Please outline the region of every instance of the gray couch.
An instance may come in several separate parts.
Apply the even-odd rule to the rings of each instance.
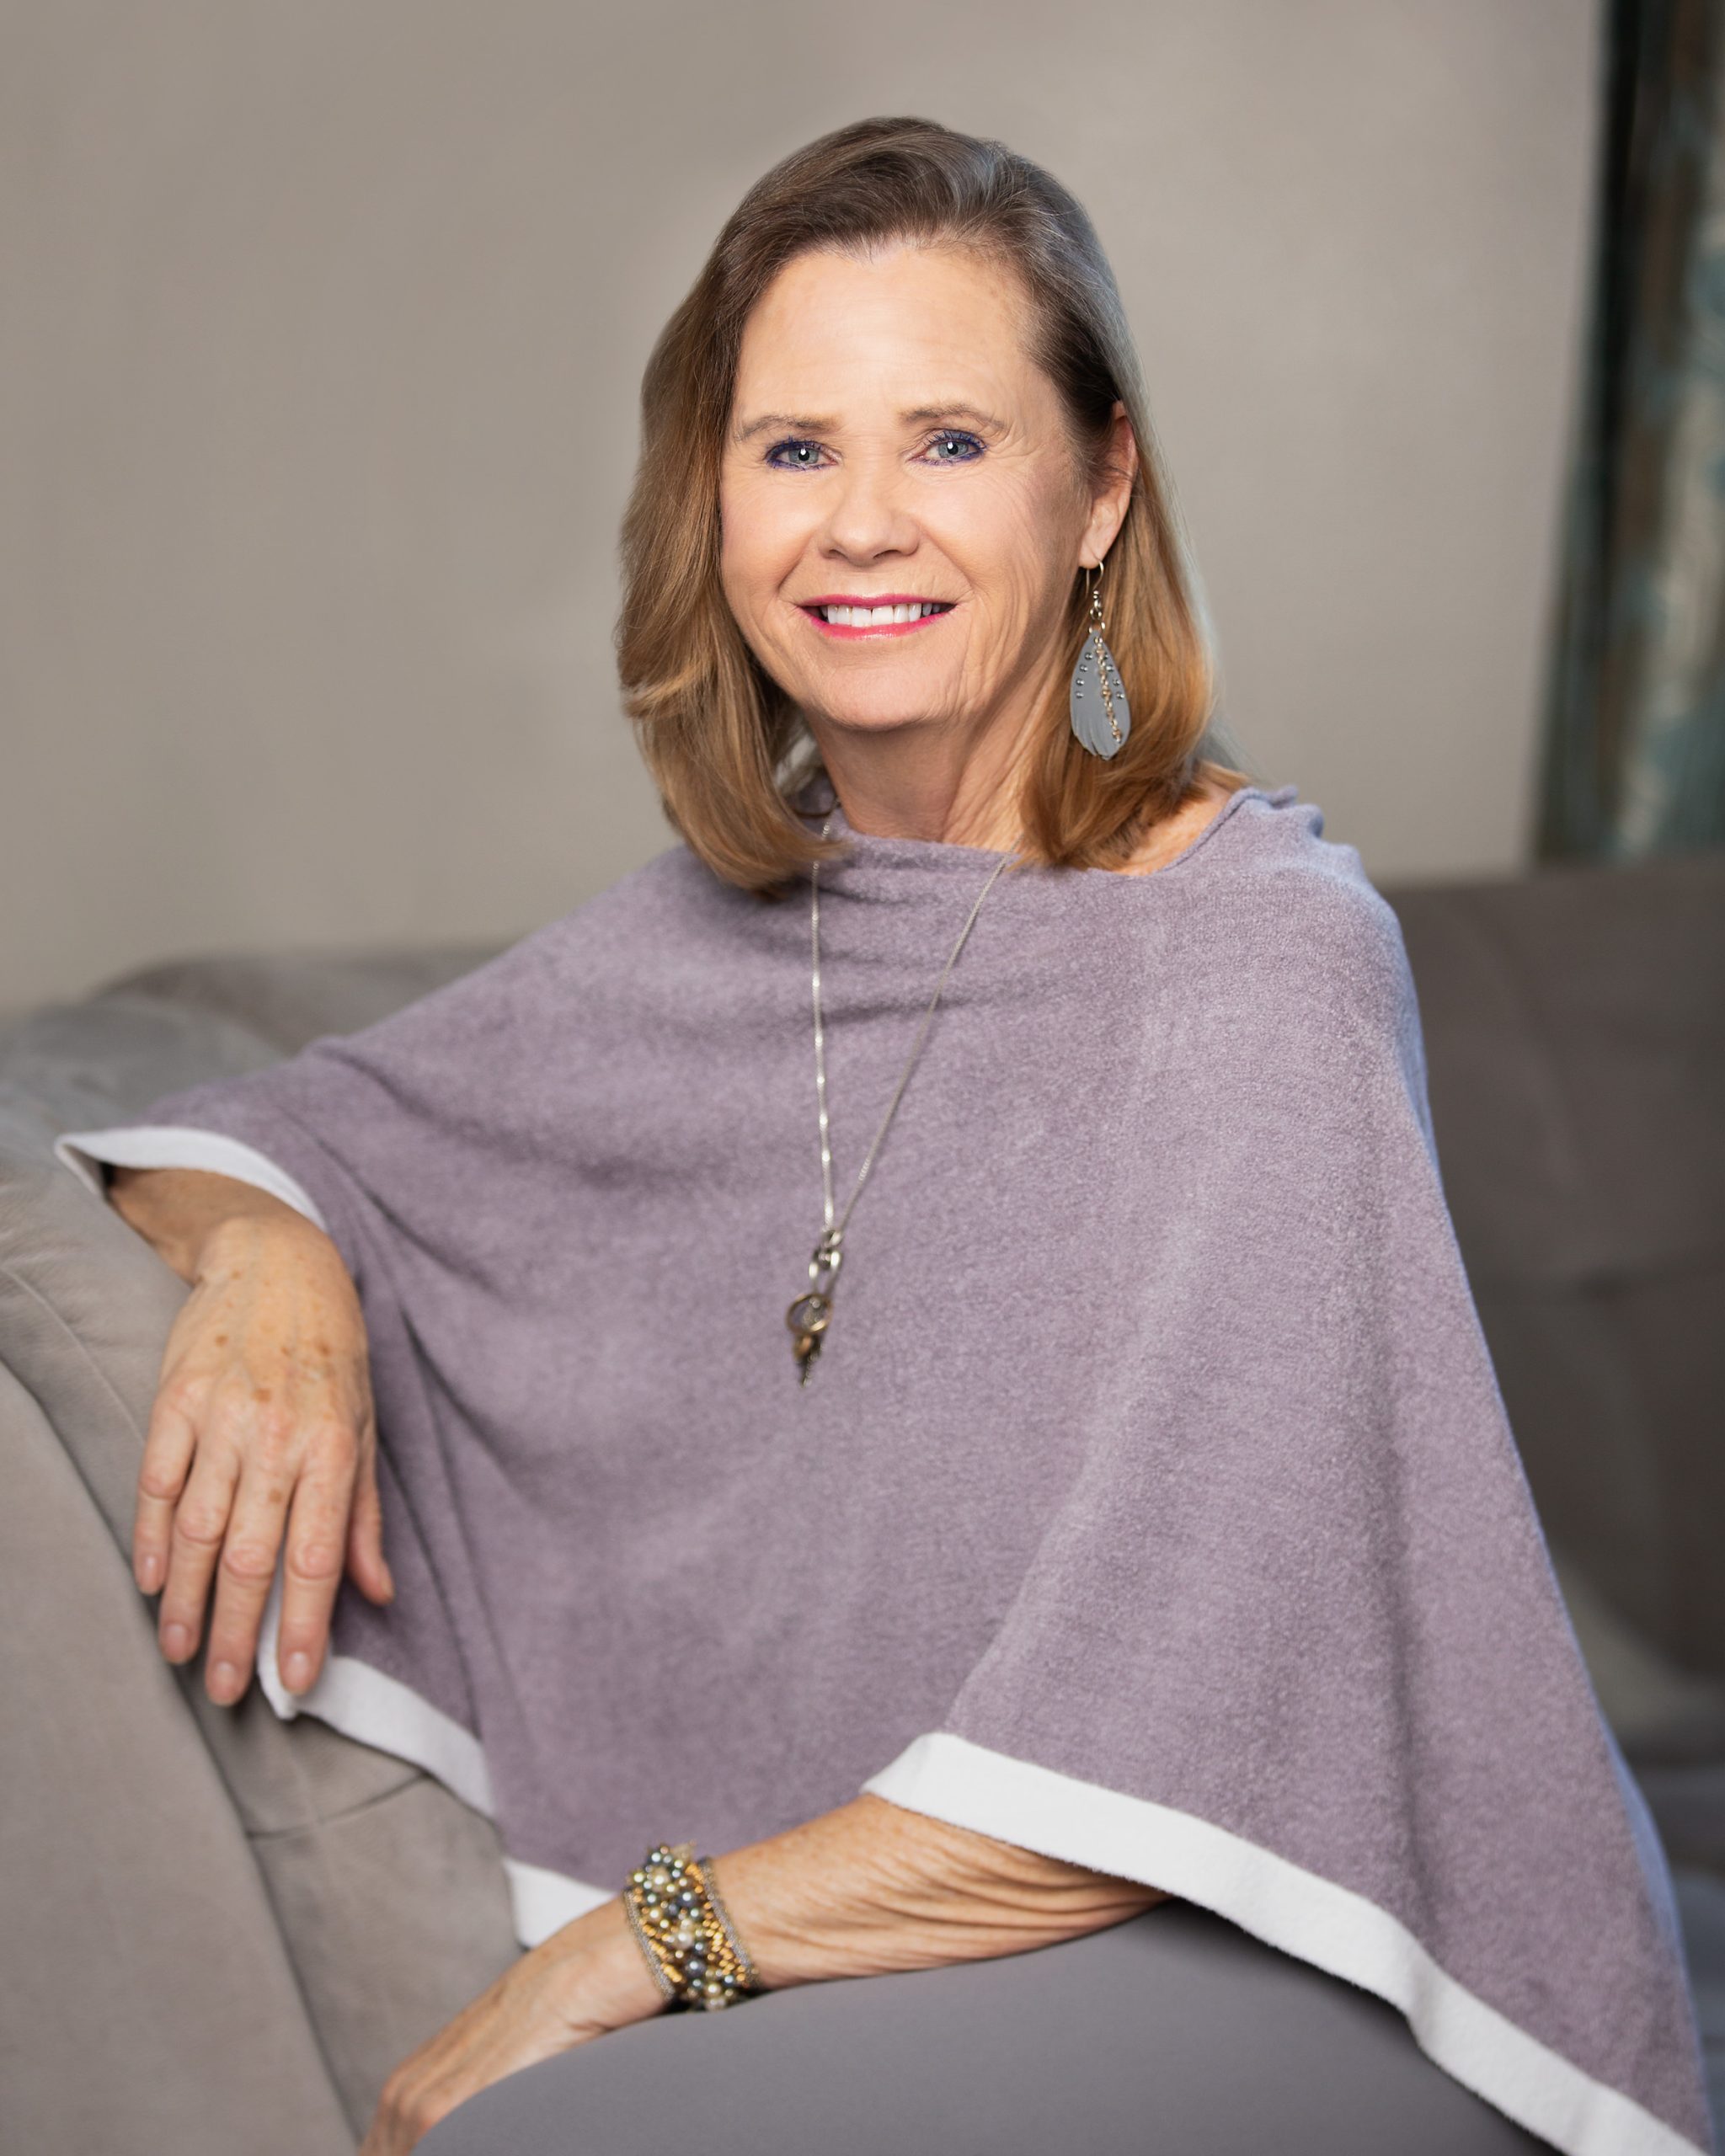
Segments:
[[[492,1978],[515,1951],[492,1828],[420,1773],[303,1721],[282,1726],[256,1695],[225,1714],[162,1665],[125,1561],[133,1481],[164,1334],[184,1289],[122,1223],[51,1159],[54,1134],[134,1112],[179,1083],[258,1067],[323,1033],[355,1029],[487,956],[473,950],[347,958],[222,958],[158,967],[0,1029],[0,1432],[7,1466],[0,1528],[0,1712],[7,1734],[0,2040],[8,2146],[91,2156],[350,2153],[388,2067]],[[1451,1207],[1529,1475],[1602,1705],[1643,1782],[1674,1860],[1718,2103],[1725,2041],[1725,1591],[1717,1556],[1725,1492],[1725,861],[1708,860],[1391,894],[1402,918],[1426,1022],[1434,1109]]]

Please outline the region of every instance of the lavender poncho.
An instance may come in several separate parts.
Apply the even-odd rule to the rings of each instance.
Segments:
[[[723,1852],[841,1804],[862,1790],[1029,1848],[1160,1886],[1395,2004],[1442,2068],[1572,2156],[1642,2156],[1711,2146],[1664,1860],[1578,1660],[1471,1303],[1432,1150],[1416,1005],[1394,916],[1309,803],[1252,787],[1157,873],[1009,868],[989,892],[849,1230],[830,1332],[804,1389],[784,1319],[821,1225],[805,895],[772,904],[722,883],[680,844],[468,976],[352,1037],[322,1038],[276,1068],[170,1095],[133,1124],[70,1136],[63,1158],[209,1166],[261,1182],[327,1225],[358,1283],[371,1343],[394,1605],[381,1612],[347,1589],[311,1712],[426,1766],[499,1820],[528,1939],[610,1894],[645,1844],[663,1834]],[[852,854],[822,873],[823,977],[836,1190],[847,1196],[943,958],[997,854],[850,832]]]

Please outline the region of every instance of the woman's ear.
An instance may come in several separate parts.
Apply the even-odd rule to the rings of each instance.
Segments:
[[[1139,464],[1135,438],[1123,402],[1116,401],[1111,419],[1111,436],[1100,466],[1099,477],[1092,490],[1091,515],[1081,542],[1080,567],[1095,569],[1107,555],[1124,520]]]

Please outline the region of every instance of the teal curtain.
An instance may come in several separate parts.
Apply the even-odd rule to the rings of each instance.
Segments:
[[[1590,331],[1571,471],[1546,728],[1539,848],[1541,857],[1626,859],[1725,844],[1725,11],[1721,0],[1606,0],[1603,120]]]

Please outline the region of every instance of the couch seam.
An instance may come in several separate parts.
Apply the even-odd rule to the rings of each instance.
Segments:
[[[414,1768],[405,1779],[388,1789],[360,1799],[337,1812],[323,1813],[309,1822],[288,1827],[247,1830],[248,1840],[255,1844],[273,1844],[316,1833],[327,1826],[341,1824],[390,1801],[421,1784],[435,1780],[423,1769]],[[451,1797],[455,1795],[440,1782],[437,1786]]]

